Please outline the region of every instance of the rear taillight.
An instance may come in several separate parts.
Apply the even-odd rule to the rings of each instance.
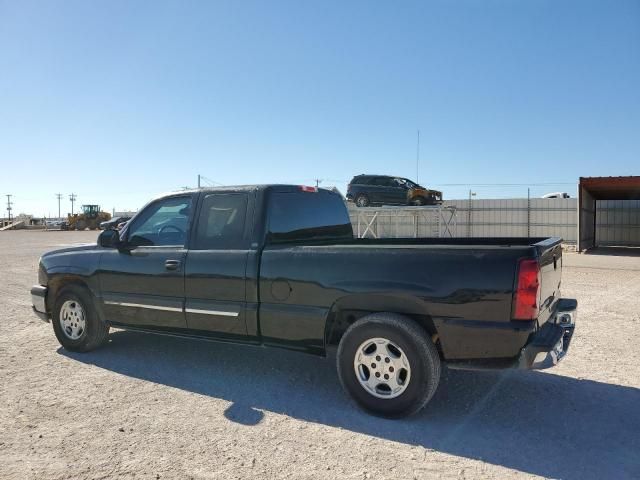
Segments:
[[[513,320],[532,320],[538,317],[539,311],[540,271],[538,261],[534,259],[520,259],[518,267],[518,274],[514,301],[513,316]]]
[[[318,188],[317,187],[309,186],[305,186],[301,185],[300,187],[299,185],[300,190],[304,192],[317,192],[318,190]]]

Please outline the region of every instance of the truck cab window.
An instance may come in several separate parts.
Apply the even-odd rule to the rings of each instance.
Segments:
[[[353,232],[347,210],[343,200],[339,195],[324,191],[313,193],[273,192],[270,197],[269,240],[272,243],[306,240],[338,240],[353,239]]]
[[[128,243],[134,246],[184,246],[189,224],[189,216],[191,205],[191,196],[184,196],[180,197],[172,197],[161,200],[148,206],[128,229]]]
[[[247,195],[235,193],[225,194],[218,193],[208,195],[204,198],[198,220],[197,231],[192,249],[201,250],[230,249],[239,249],[244,248],[244,234],[247,205]]]

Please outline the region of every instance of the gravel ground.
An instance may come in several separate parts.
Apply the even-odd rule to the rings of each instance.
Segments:
[[[640,478],[640,310],[640,255],[634,252],[609,250],[591,255],[565,254],[563,294],[579,299],[579,322],[569,356],[556,368],[543,372],[447,372],[433,400],[422,413],[409,419],[390,422],[357,411],[340,389],[332,361],[291,352],[178,339],[113,330],[109,346],[89,354],[73,354],[60,348],[49,325],[32,315],[28,290],[36,281],[38,255],[57,246],[95,240],[96,232],[0,232],[0,406],[0,478],[292,478],[498,478],[545,477],[571,479]]]

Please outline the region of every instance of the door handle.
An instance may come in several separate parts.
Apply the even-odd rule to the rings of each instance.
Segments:
[[[165,263],[165,268],[168,270],[177,270],[179,267],[181,262],[178,260],[166,260]]]

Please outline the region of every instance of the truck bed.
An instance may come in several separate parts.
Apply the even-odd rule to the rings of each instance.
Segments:
[[[443,354],[446,359],[500,358],[517,356],[528,337],[548,320],[553,302],[559,297],[560,261],[562,253],[560,238],[399,238],[395,239],[353,239],[268,245],[263,249],[260,276],[260,324],[264,342],[279,343],[284,331],[291,343],[312,350],[323,350],[325,318],[330,318],[333,309],[364,311],[376,307],[376,301],[429,322],[438,333]],[[541,267],[541,310],[538,321],[512,321],[512,306],[518,261],[522,258],[537,258]],[[284,297],[273,291],[274,282],[286,292]]]

